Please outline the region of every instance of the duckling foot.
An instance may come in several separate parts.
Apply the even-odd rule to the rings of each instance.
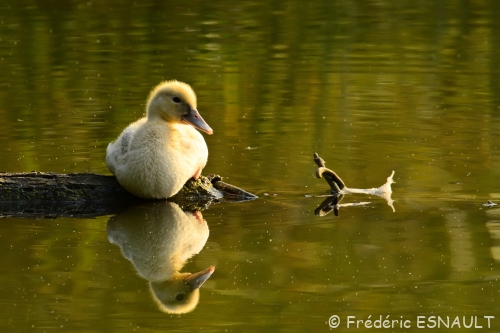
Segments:
[[[194,180],[198,180],[199,176],[200,177],[202,170],[202,168],[201,168],[197,169],[197,170],[193,176]]]
[[[196,211],[192,212],[192,213],[200,224],[202,224],[204,221],[202,213],[199,211]]]

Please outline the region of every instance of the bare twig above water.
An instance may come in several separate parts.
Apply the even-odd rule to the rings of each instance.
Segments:
[[[338,211],[340,207],[354,206],[359,205],[365,205],[370,202],[364,202],[344,204],[340,204],[340,202],[346,194],[360,194],[375,195],[384,198],[395,213],[395,210],[391,196],[392,192],[391,184],[395,183],[393,179],[395,172],[393,171],[387,179],[386,183],[377,188],[364,189],[352,188],[348,188],[338,175],[333,171],[325,167],[325,161],[316,153],[314,153],[313,158],[318,167],[316,171],[316,176],[319,178],[325,178],[330,187],[330,191],[332,196],[323,201],[321,205],[315,210],[315,214],[319,216],[323,216],[329,213],[333,210],[336,216],[338,216]]]

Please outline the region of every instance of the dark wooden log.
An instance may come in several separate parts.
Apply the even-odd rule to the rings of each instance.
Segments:
[[[114,176],[85,173],[60,174],[54,173],[31,172],[29,173],[0,173],[0,217],[54,218],[60,216],[85,217],[92,217],[117,213],[133,204],[138,203],[144,200],[130,194],[119,184]],[[256,196],[232,185],[222,182],[220,176],[202,176],[197,180],[190,179],[176,195],[168,200],[178,203],[185,210],[202,210],[207,208],[210,204],[223,201],[237,201],[254,200]]]

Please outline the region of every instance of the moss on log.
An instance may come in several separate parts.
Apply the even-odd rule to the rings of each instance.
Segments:
[[[144,200],[134,196],[121,187],[114,176],[110,176],[88,173],[59,174],[55,173],[32,172],[28,173],[0,173],[0,217],[20,217],[51,218],[59,216],[92,217],[117,213],[133,204],[140,202]],[[251,200],[257,198],[252,194],[222,181],[220,176],[202,176],[197,180],[190,179],[176,195],[168,200],[178,203],[185,210],[200,210],[204,209],[214,202]]]

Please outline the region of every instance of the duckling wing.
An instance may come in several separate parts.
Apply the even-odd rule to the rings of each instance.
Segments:
[[[117,167],[122,164],[126,163],[126,157],[128,152],[134,136],[138,128],[146,122],[147,118],[143,118],[126,127],[117,139],[117,140],[109,144],[106,151],[106,164],[109,170],[114,174]]]
[[[125,155],[128,152],[131,140],[132,137],[134,133],[130,130],[125,129],[121,136],[120,135],[121,141],[121,155]]]

